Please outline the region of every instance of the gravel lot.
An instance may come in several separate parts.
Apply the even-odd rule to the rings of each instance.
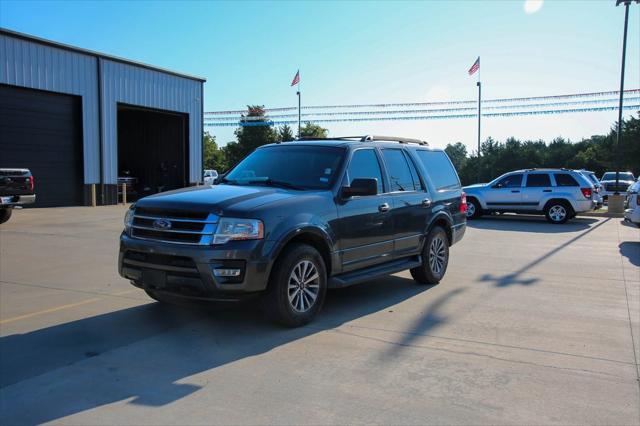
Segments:
[[[162,307],[116,274],[117,242],[125,207],[35,209],[16,211],[11,221],[0,228],[0,425],[52,422],[63,424],[461,424],[640,424],[640,230],[612,218],[581,218],[564,225],[551,225],[537,217],[492,217],[472,222],[463,241],[452,248],[452,258],[446,278],[436,287],[417,287],[406,273],[331,293],[317,322],[300,329],[284,329],[265,322],[253,305]]]

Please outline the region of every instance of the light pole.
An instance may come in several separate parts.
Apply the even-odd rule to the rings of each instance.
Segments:
[[[640,3],[640,0],[616,0],[616,6],[624,5],[625,9],[625,14],[623,38],[622,60],[621,67],[620,89],[619,98],[619,105],[617,129],[616,152],[616,194],[618,194],[620,163],[620,150],[622,139],[622,114],[623,106],[624,86],[625,68],[626,50],[628,26],[629,11],[629,7],[632,2]]]

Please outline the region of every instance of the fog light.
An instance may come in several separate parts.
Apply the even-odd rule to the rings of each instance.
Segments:
[[[217,268],[213,270],[214,276],[219,277],[239,277],[241,274],[241,269],[240,269]]]

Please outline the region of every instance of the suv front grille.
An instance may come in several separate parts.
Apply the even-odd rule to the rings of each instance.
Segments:
[[[177,210],[168,210],[153,208],[136,208],[131,229],[131,236],[135,238],[171,243],[198,245],[210,245],[213,238],[218,220],[218,216],[207,212],[197,212]]]

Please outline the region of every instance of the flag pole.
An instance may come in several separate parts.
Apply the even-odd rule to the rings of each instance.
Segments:
[[[481,145],[481,80],[480,75],[481,71],[480,66],[480,57],[478,57],[478,79],[477,83],[478,91],[478,129],[477,134],[478,156],[478,160],[480,159]],[[478,161],[478,181],[482,180],[481,179],[481,163],[482,162]]]
[[[298,91],[297,89],[298,101],[298,138],[302,137],[301,136],[301,85],[300,78],[297,85]],[[298,78],[299,76],[299,69],[298,71]]]

